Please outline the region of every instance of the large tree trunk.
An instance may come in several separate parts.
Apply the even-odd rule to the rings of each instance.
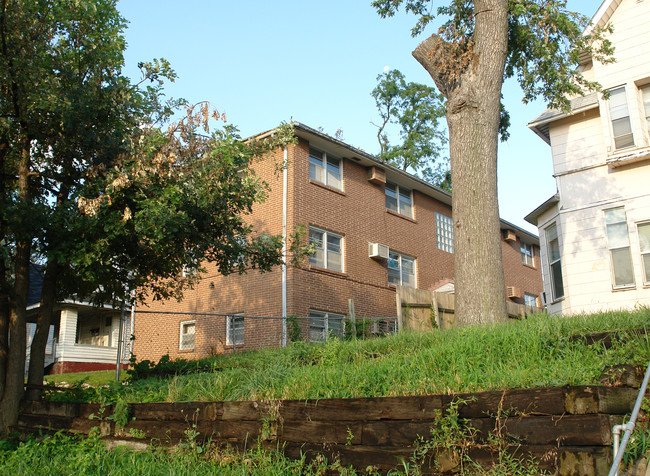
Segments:
[[[475,0],[475,34],[470,42],[451,44],[434,35],[418,46],[412,54],[428,71],[447,100],[447,118],[449,133],[454,233],[454,255],[457,323],[464,324],[494,322],[506,319],[505,295],[497,191],[497,150],[501,89],[507,51],[508,15],[508,0]]]
[[[5,432],[12,426],[16,424],[18,419],[20,401],[24,394],[24,382],[26,347],[26,311],[29,288],[29,270],[31,254],[31,241],[28,224],[23,224],[24,235],[18,235],[16,241],[15,278],[10,300],[9,323],[9,346],[4,385],[0,402],[0,431]],[[29,140],[24,140],[18,173],[18,186],[19,198],[22,203],[28,204],[30,200],[29,180],[30,172],[29,168],[30,160]],[[21,230],[20,225],[16,228]]]
[[[43,282],[40,305],[37,320],[37,327],[31,344],[29,368],[28,373],[28,382],[29,386],[26,396],[27,400],[39,400],[41,393],[39,386],[43,385],[45,354],[51,321],[51,317],[54,310],[56,299],[56,282],[59,271],[59,266],[57,262],[48,261]]]

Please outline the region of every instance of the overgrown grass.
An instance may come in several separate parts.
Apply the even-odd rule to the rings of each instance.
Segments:
[[[646,364],[650,358],[650,342],[645,333],[626,332],[645,328],[650,320],[650,309],[642,309],[628,313],[621,312],[566,318],[558,318],[541,315],[502,325],[459,329],[425,334],[410,333],[367,341],[331,341],[314,345],[298,342],[286,348],[215,357],[195,368],[210,368],[214,371],[163,378],[146,378],[125,384],[113,383],[101,389],[77,387],[76,395],[104,403],[126,399],[132,402],[351,397],[454,393],[496,389],[596,383],[604,366],[618,364]],[[109,452],[97,438],[82,439],[63,434],[38,442],[34,440],[18,445],[10,441],[0,442],[0,471],[4,474],[67,474],[158,475],[213,474],[284,475],[357,474],[352,470],[321,459],[311,463],[289,460],[280,453],[255,447],[244,453],[237,453],[207,445],[181,444],[177,449],[167,450],[153,446],[140,453],[123,448]],[[448,434],[453,425],[436,425],[441,432],[422,442],[411,460],[389,474],[418,474],[421,456],[468,439],[457,424],[457,433]],[[468,468],[463,474],[539,474],[534,461],[524,462],[507,458],[488,472],[467,460]],[[600,342],[589,344],[577,337],[605,331],[621,331],[613,338],[611,348]],[[440,418],[456,418],[452,411]],[[186,362],[177,367],[187,372]],[[639,451],[645,451],[645,443],[641,441]]]
[[[107,370],[105,371],[97,371],[60,374],[47,375],[44,379],[45,382],[57,385],[66,384],[77,384],[82,382],[92,386],[99,386],[106,385],[115,380],[115,370]],[[126,373],[122,370],[120,376],[120,381],[125,381],[127,377]]]
[[[0,470],[2,474],[25,475],[67,475],[74,474],[87,475],[138,476],[159,475],[259,475],[309,475],[334,474],[337,469],[344,474],[353,475],[355,471],[344,469],[336,464],[328,464],[325,460],[309,463],[304,460],[290,460],[277,451],[254,448],[244,453],[239,453],[210,446],[180,446],[172,450],[151,446],[145,451],[137,452],[123,446],[109,452],[99,438],[92,437],[81,438],[68,434],[60,433],[55,436],[14,445],[6,441],[0,446]]]
[[[615,338],[612,347],[607,349],[602,343],[588,344],[574,337],[598,332],[643,329],[650,321],[650,308],[631,312],[614,312],[565,318],[542,315],[533,316],[526,320],[497,325],[465,328],[427,333],[407,333],[368,341],[343,341],[332,339],[322,344],[292,343],[290,347],[214,357],[212,363],[215,372],[138,380],[122,387],[121,396],[132,402],[284,399],[363,397],[470,392],[510,388],[529,388],[543,386],[596,384],[604,366],[616,364],[646,364],[650,358],[650,343],[645,335],[625,334]]]

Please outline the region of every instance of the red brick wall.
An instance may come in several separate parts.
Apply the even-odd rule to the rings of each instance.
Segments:
[[[368,258],[368,242],[386,244],[391,250],[416,258],[417,286],[426,290],[442,280],[453,278],[453,254],[438,249],[436,245],[435,211],[451,217],[451,207],[417,191],[413,191],[414,219],[408,218],[386,210],[384,186],[368,182],[366,168],[349,158],[342,160],[343,191],[334,190],[309,180],[309,143],[301,139],[299,144],[288,148],[289,169],[288,230],[299,224],[307,228],[312,225],[344,236],[343,251],[344,272],[339,273],[310,266],[307,259],[300,268],[289,267],[287,275],[288,291],[287,315],[308,316],[310,309],[348,314],[348,299],[353,299],[357,317],[387,317],[396,315],[394,288],[388,284],[386,261]],[[248,316],[281,316],[281,273],[279,267],[266,275],[253,271],[241,276],[220,277],[214,268],[208,265],[208,273],[194,290],[187,292],[182,302],[151,303],[147,311],[207,313],[204,315],[136,314],[134,352],[138,359],[156,360],[167,353],[172,357],[197,358],[215,352],[230,352],[232,347],[226,345],[225,317],[206,314],[243,313]],[[274,234],[282,233],[282,173],[277,172],[276,164],[284,157],[279,149],[272,157],[254,164],[255,171],[270,184],[271,190],[265,203],[256,205],[248,221],[258,230]],[[542,292],[541,273],[539,269],[539,248],[535,247],[536,269],[523,265],[518,240],[514,243],[503,242],[503,256],[506,284],[536,295]],[[262,320],[246,319],[245,325],[244,349],[279,345],[281,341],[282,320]],[[196,319],[195,349],[191,351],[179,351],[180,322]],[[399,178],[388,175],[388,180],[399,182]]]
[[[505,280],[506,286],[513,286],[517,288],[521,291],[521,298],[511,298],[510,300],[515,303],[524,304],[524,293],[532,294],[541,299],[540,296],[543,291],[543,287],[540,264],[540,247],[533,244],[534,266],[527,265],[522,262],[521,247],[521,238],[518,236],[516,241],[510,242],[502,240],[502,255]],[[538,305],[541,305],[541,300],[538,299]]]
[[[116,370],[116,363],[111,364],[87,362],[55,362],[52,367],[49,374],[59,374],[68,373],[85,372],[107,370]],[[121,364],[121,368],[124,369],[128,368],[128,364]]]

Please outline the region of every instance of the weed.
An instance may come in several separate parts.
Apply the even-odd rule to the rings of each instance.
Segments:
[[[352,442],[354,438],[354,435],[351,429],[348,427],[346,431],[346,441],[345,445],[348,446],[352,445]]]
[[[146,434],[144,430],[139,429],[135,428],[130,428],[129,431],[130,436],[137,439],[142,439],[146,438]]]
[[[294,316],[287,318],[286,322],[287,328],[287,335],[290,342],[295,342],[302,341],[302,329],[300,325],[299,320]]]
[[[277,438],[279,428],[283,423],[283,419],[280,410],[282,402],[278,400],[274,400],[276,401],[261,402],[266,405],[268,414],[259,420],[262,422],[261,435],[262,440],[272,440]]]

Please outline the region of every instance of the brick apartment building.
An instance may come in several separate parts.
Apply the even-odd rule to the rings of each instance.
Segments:
[[[321,340],[329,331],[340,332],[341,318],[348,315],[348,300],[353,299],[357,318],[395,316],[395,283],[433,291],[454,281],[451,195],[395,167],[386,165],[373,156],[302,124],[294,123],[299,143],[277,151],[269,159],[254,164],[255,172],[271,186],[266,202],[256,205],[249,219],[257,230],[282,235],[284,221],[289,232],[299,224],[309,230],[310,239],[318,244],[318,251],[301,267],[288,267],[261,274],[255,271],[242,275],[221,276],[208,264],[208,271],[194,289],[187,292],[182,302],[171,301],[150,303],[148,307],[135,309],[134,352],[138,359],[157,359],[166,354],[172,357],[197,358],[213,353],[230,352],[234,343],[237,350],[280,345],[287,340],[282,319],[247,319],[240,316],[313,316],[303,335],[311,340]],[[502,245],[505,280],[512,302],[541,306],[542,281],[539,263],[539,237],[502,220]],[[278,172],[276,165],[284,159],[288,164],[287,170]]]

